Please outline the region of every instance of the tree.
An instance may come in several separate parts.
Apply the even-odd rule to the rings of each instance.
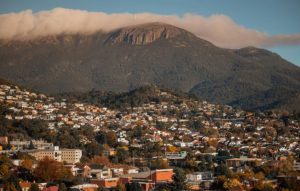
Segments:
[[[173,152],[171,153],[177,152],[177,148],[175,146],[171,145],[172,146],[167,146],[167,152]]]
[[[231,178],[233,175],[232,169],[231,171],[225,164],[223,164],[219,165],[216,169],[216,172],[214,172],[218,175],[225,175],[227,178]]]
[[[133,132],[133,136],[136,138],[139,138],[143,136],[143,128],[140,126],[136,126],[138,127],[134,128]]]
[[[243,180],[248,180],[254,177],[254,172],[251,170],[245,170],[244,172],[240,174],[240,178]]]
[[[151,164],[151,168],[154,169],[166,169],[170,168],[167,160],[161,159],[158,159],[154,160]]]
[[[234,178],[235,179],[232,179],[228,181],[227,180],[224,184],[224,188],[227,189],[239,188],[243,185],[242,184],[238,179]]]
[[[14,176],[10,176],[5,182],[4,187],[5,189],[3,190],[10,191],[16,191],[21,190],[21,188],[19,184],[19,180],[15,177]]]
[[[106,165],[107,166],[111,164],[109,159],[105,156],[95,156],[90,162],[90,163],[97,164]]]
[[[6,182],[4,186],[4,189],[7,191],[18,191],[15,186],[14,183],[10,182]]]
[[[28,181],[33,181],[34,179],[34,177],[31,170],[23,167],[21,166],[19,167],[18,167],[16,172],[18,176],[18,178],[19,178],[25,181],[25,180]]]
[[[117,142],[117,138],[116,134],[112,131],[109,131],[109,133],[108,131],[106,135],[107,143],[109,146],[115,146]]]
[[[35,170],[34,171],[34,175],[39,179],[43,181],[47,181],[48,182],[62,179],[63,178],[71,178],[72,176],[72,174],[70,170],[66,168],[63,164],[47,157],[42,160],[40,160]]]
[[[288,175],[289,172],[293,170],[293,164],[294,160],[292,156],[288,156],[286,160],[284,160],[280,161],[279,166],[279,175]]]
[[[12,145],[10,144],[10,140],[6,146],[6,149],[9,150],[13,149],[12,148]]]
[[[117,148],[117,152],[116,156],[118,160],[119,164],[120,163],[126,162],[125,161],[129,156],[129,152],[122,148]]]
[[[35,149],[34,145],[33,144],[32,140],[31,139],[28,149],[30,150]]]
[[[98,134],[95,136],[95,140],[100,144],[107,144],[107,138],[106,134],[102,132],[103,133]]]
[[[265,178],[265,176],[263,172],[259,172],[254,175],[256,179],[260,180],[264,180]]]
[[[261,183],[255,186],[255,187],[250,190],[252,191],[273,191],[277,190],[273,188],[271,184],[267,183]]]
[[[32,160],[28,159],[24,159],[21,164],[21,166],[25,168],[30,170],[31,168],[32,170]]]
[[[180,168],[175,168],[174,171],[173,179],[172,190],[177,191],[181,191],[187,188],[187,186],[185,181],[186,179],[186,175],[184,170]]]
[[[29,191],[40,191],[38,184],[34,183],[33,183],[30,188]]]
[[[98,144],[93,142],[91,143],[90,143],[86,145],[86,149],[87,155],[91,158],[96,155],[101,155],[103,152],[103,148],[99,146],[101,145]]]
[[[0,158],[0,175],[4,177],[9,177],[10,175],[10,169],[12,166],[12,161],[8,158],[9,157],[5,155],[1,155]]]
[[[215,181],[214,181],[212,185],[212,189],[224,190],[225,188],[224,189],[224,185],[227,181],[227,177],[223,175],[219,176],[218,175]]]
[[[59,191],[67,191],[68,190],[65,184],[64,183],[60,183],[59,186]]]
[[[126,183],[125,188],[126,186],[126,191],[142,191],[142,189],[139,183],[135,182],[131,182],[133,183]]]
[[[125,185],[121,182],[119,181],[117,185],[117,189],[116,187],[117,191],[126,191],[126,189]]]
[[[10,173],[10,166],[8,164],[4,163],[0,165],[0,176],[5,177],[9,177]]]

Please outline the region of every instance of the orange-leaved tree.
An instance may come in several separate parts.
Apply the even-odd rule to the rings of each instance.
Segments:
[[[63,164],[63,163],[56,161],[47,157],[43,158],[45,159],[39,161],[37,166],[35,170],[34,171],[34,175],[41,181],[52,181],[59,180],[65,178],[71,178],[72,176],[70,169],[66,168]]]

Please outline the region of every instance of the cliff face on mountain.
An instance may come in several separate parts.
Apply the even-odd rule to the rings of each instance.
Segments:
[[[278,55],[266,50],[250,47],[237,50],[222,49],[182,29],[173,26],[160,23],[152,23],[122,28],[108,33],[99,32],[94,34],[86,35],[77,34],[71,35],[65,34],[61,35],[44,37],[28,41],[16,41],[0,42],[0,76],[30,89],[48,93],[77,92],[85,92],[94,89],[103,91],[124,92],[145,85],[153,84],[163,87],[192,93],[203,99],[214,102],[239,106],[245,109],[288,108],[292,103],[293,107],[300,110],[299,103],[296,98],[300,90],[300,68],[286,61]]]
[[[110,34],[109,40],[115,43],[125,42],[126,43],[133,45],[144,45],[152,43],[157,40],[162,39],[171,39],[183,33],[188,33],[181,29],[173,27],[173,26],[160,23],[153,23],[149,24],[145,24],[141,25],[138,27],[133,26],[124,28],[114,31]]]

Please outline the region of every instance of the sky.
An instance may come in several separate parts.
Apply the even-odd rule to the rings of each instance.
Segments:
[[[88,1],[84,0],[51,0],[47,1],[33,0],[20,1],[12,0],[0,0],[0,37],[7,35],[8,32],[15,31],[14,35],[6,37],[15,38],[20,37],[20,31],[24,34],[33,36],[42,31],[42,29],[32,25],[32,20],[48,29],[54,33],[58,32],[58,28],[54,28],[48,24],[54,21],[49,19],[52,17],[56,18],[62,15],[67,18],[74,14],[73,10],[81,10],[76,18],[78,22],[87,23],[83,18],[89,18],[94,15],[89,13],[96,13],[97,19],[89,19],[86,30],[107,29],[113,29],[125,23],[132,24],[132,15],[137,14],[138,18],[147,16],[152,19],[145,19],[151,21],[155,18],[163,21],[170,20],[169,23],[186,29],[201,37],[211,41],[219,46],[229,48],[238,48],[248,45],[256,45],[273,51],[300,67],[300,0],[225,0],[143,0],[92,0]],[[82,29],[70,20],[69,29],[65,28],[62,31],[71,30],[71,32]],[[90,22],[98,23],[107,22],[101,28],[97,27]],[[55,24],[60,27],[66,27],[62,24]],[[26,22],[30,23],[31,29],[26,24]],[[119,20],[119,22],[115,21],[115,18]],[[54,9],[56,8],[65,8],[63,9]],[[112,27],[111,23],[115,23]]]

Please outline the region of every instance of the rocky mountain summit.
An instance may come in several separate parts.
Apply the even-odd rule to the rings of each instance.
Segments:
[[[126,27],[107,33],[99,32],[92,34],[65,34],[43,37],[28,41],[0,41],[0,76],[10,81],[30,89],[53,94],[67,92],[87,92],[93,89],[102,91],[123,92],[143,86],[152,84],[157,86],[191,93],[202,99],[215,103],[229,104],[252,110],[279,109],[300,110],[299,100],[300,84],[300,68],[285,60],[278,55],[267,50],[251,47],[234,50],[220,48],[207,41],[199,38],[187,31],[170,25],[159,23],[151,23],[141,25]]]
[[[109,40],[110,40],[114,43],[118,43],[122,42],[134,45],[144,45],[152,43],[157,40],[162,38],[165,39],[169,39],[174,38],[179,35],[184,33],[188,33],[183,30],[173,26],[161,23],[147,23],[149,24],[145,24],[137,26],[132,26],[119,29],[110,33],[110,35]]]

